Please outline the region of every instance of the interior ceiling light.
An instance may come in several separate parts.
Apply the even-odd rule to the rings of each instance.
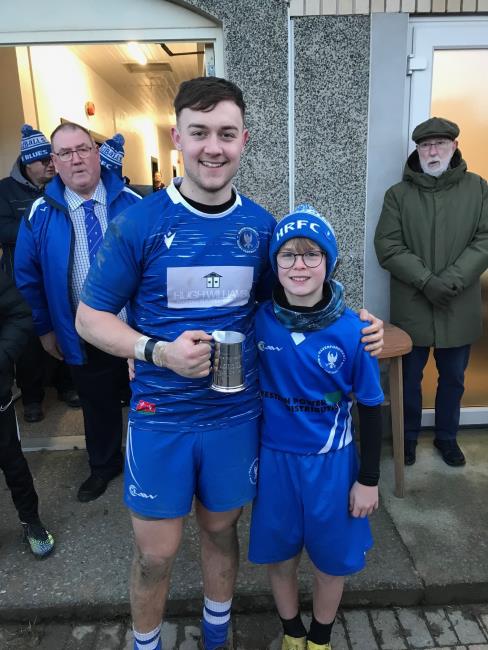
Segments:
[[[143,66],[147,64],[147,59],[140,45],[136,42],[128,42],[127,45],[129,52],[131,56],[138,64]]]

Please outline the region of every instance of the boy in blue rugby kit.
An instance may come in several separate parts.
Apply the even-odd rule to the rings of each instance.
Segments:
[[[331,226],[313,207],[305,205],[283,219],[275,228],[270,245],[270,260],[280,284],[274,291],[272,300],[259,307],[255,321],[263,412],[258,490],[252,513],[249,560],[268,564],[271,586],[284,631],[282,650],[329,650],[332,626],[341,599],[345,575],[361,570],[372,541],[367,516],[377,508],[381,430],[380,404],[383,400],[377,361],[368,354],[361,343],[361,320],[345,305],[342,285],[332,279],[338,258],[336,239]],[[304,546],[314,566],[313,618],[308,635],[299,614],[297,567]],[[351,412],[353,392],[357,400],[360,420],[361,465],[358,471]]]
[[[126,452],[125,501],[130,510],[136,545],[131,580],[131,606],[136,650],[160,650],[160,626],[168,592],[171,570],[182,536],[185,516],[190,512],[194,496],[196,518],[200,531],[204,593],[202,645],[206,650],[226,648],[232,598],[238,564],[238,544],[236,525],[243,506],[255,497],[259,418],[261,413],[254,329],[255,304],[273,280],[267,253],[276,221],[267,211],[239,193],[232,184],[248,135],[244,122],[245,105],[240,89],[228,80],[209,77],[184,81],[175,100],[177,124],[172,131],[175,148],[182,151],[186,176],[174,180],[168,188],[151,195],[111,223],[95,263],[86,281],[77,316],[77,329],[87,341],[115,355],[136,359]],[[216,330],[236,330],[246,335],[244,361],[246,390],[224,395],[210,389],[210,333]],[[374,349],[382,348],[381,321],[366,330]],[[129,301],[131,322],[128,326],[114,316]]]

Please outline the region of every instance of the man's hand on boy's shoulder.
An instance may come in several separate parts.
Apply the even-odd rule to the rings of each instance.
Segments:
[[[361,342],[366,344],[364,349],[369,352],[372,357],[378,356],[381,352],[384,345],[384,341],[383,337],[384,333],[383,325],[383,321],[372,314],[367,309],[362,308],[359,313],[360,321],[369,321],[370,325],[364,327],[361,331],[363,335]]]
[[[378,508],[379,500],[378,486],[366,486],[356,481],[351,488],[349,496],[349,509],[351,516],[356,517],[363,518],[373,513]]]

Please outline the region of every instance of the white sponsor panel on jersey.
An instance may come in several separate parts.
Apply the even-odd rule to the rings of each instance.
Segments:
[[[249,301],[253,278],[253,267],[247,266],[202,266],[198,267],[171,267],[167,269],[167,295],[168,307],[176,309],[239,306],[246,305]]]

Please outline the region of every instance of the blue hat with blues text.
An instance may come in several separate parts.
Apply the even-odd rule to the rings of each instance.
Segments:
[[[122,177],[122,161],[125,154],[124,148],[125,140],[122,134],[116,133],[111,139],[107,139],[100,147],[99,151],[100,155],[100,162],[102,166],[115,172]]]
[[[24,124],[21,129],[22,136],[21,141],[21,153],[20,155],[22,164],[28,164],[45,159],[50,158],[51,150],[51,144],[41,131],[36,130],[31,126],[27,124]]]
[[[334,231],[330,223],[312,206],[308,204],[301,204],[293,212],[287,215],[277,223],[272,236],[269,253],[272,269],[277,273],[276,255],[283,244],[291,239],[298,237],[307,238],[315,242],[326,255],[326,281],[332,277],[338,262],[338,252],[337,243]]]

